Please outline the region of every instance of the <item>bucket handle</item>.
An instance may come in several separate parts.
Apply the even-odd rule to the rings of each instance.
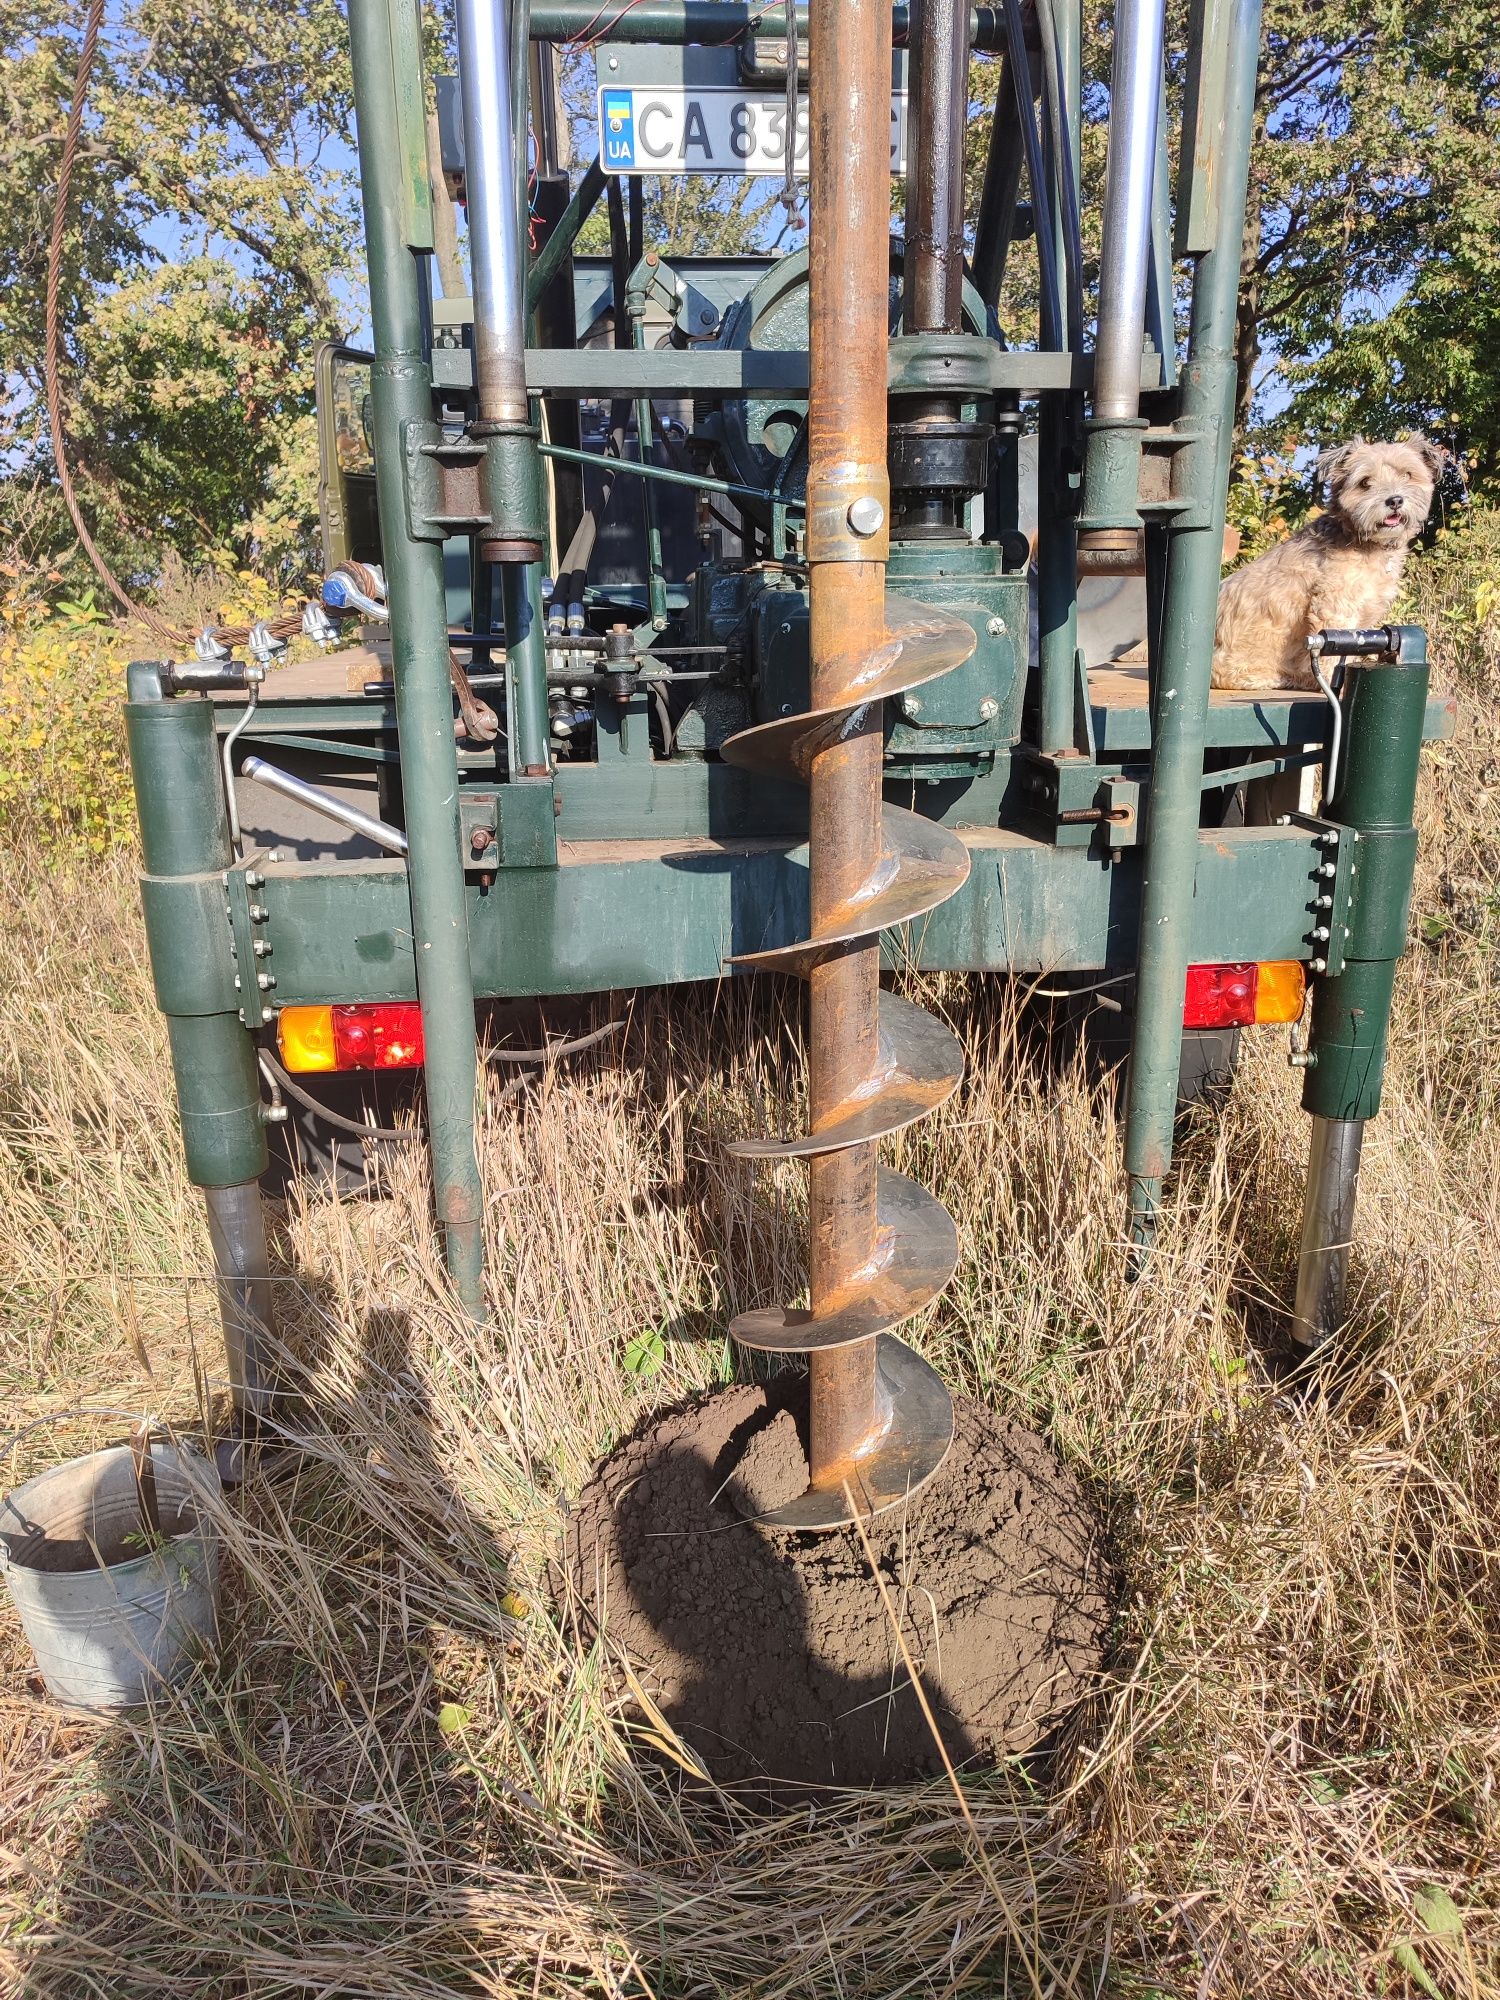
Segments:
[[[44,1414],[9,1435],[0,1439],[0,1455],[7,1453],[15,1446],[37,1431],[51,1424],[86,1416],[100,1416],[130,1418],[138,1424],[145,1424],[148,1420],[141,1417],[138,1411],[110,1406],[80,1407]]]
[[[154,1427],[152,1419],[137,1412],[110,1406],[76,1407],[46,1414],[0,1440],[0,1455],[4,1455],[27,1437],[50,1424],[84,1416],[98,1416],[134,1418],[129,1439],[142,1530],[149,1544],[155,1548],[163,1540],[154,1463],[151,1446]]]

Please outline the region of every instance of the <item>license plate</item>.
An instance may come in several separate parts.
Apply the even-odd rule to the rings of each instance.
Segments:
[[[760,94],[723,88],[604,86],[598,92],[600,159],[605,171],[617,174],[659,174],[700,173],[764,175],[785,173],[788,111],[784,92]],[[906,96],[892,95],[890,125],[892,174],[902,174],[905,168]],[[806,173],[808,163],[808,106],[805,91],[797,99],[794,170]]]

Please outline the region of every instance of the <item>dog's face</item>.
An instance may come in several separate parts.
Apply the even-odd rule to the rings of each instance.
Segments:
[[[1328,484],[1331,510],[1351,537],[1361,543],[1405,547],[1418,535],[1427,517],[1443,464],[1441,451],[1426,438],[1414,433],[1399,443],[1370,443],[1360,438],[1326,452],[1318,459],[1318,473]]]

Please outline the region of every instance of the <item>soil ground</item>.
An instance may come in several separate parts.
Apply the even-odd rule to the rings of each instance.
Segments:
[[[734,1386],[651,1423],[607,1460],[581,1496],[568,1541],[578,1594],[622,1647],[663,1714],[721,1784],[774,1779],[805,1786],[886,1784],[941,1774],[943,1751],[956,1766],[981,1766],[1034,1746],[1098,1672],[1108,1579],[1098,1530],[1079,1486],[1035,1435],[966,1399],[957,1405],[954,1444],[938,1473],[907,1505],[880,1515],[866,1527],[891,1603],[875,1589],[858,1531],[788,1534],[743,1517],[726,1488],[756,1425],[791,1423],[790,1411],[775,1414],[761,1385]],[[891,1622],[894,1609],[942,1735],[941,1751],[916,1699]]]

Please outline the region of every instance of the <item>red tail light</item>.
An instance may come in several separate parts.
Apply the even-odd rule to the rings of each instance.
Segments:
[[[1183,1016],[1184,1027],[1192,1029],[1213,1028],[1295,1021],[1301,1014],[1305,992],[1305,973],[1300,961],[1193,965],[1188,968]]]
[[[420,1006],[414,1003],[388,1003],[288,1007],[282,1010],[276,1023],[281,1057],[289,1070],[302,1072],[414,1068],[422,1064],[424,1048]]]

